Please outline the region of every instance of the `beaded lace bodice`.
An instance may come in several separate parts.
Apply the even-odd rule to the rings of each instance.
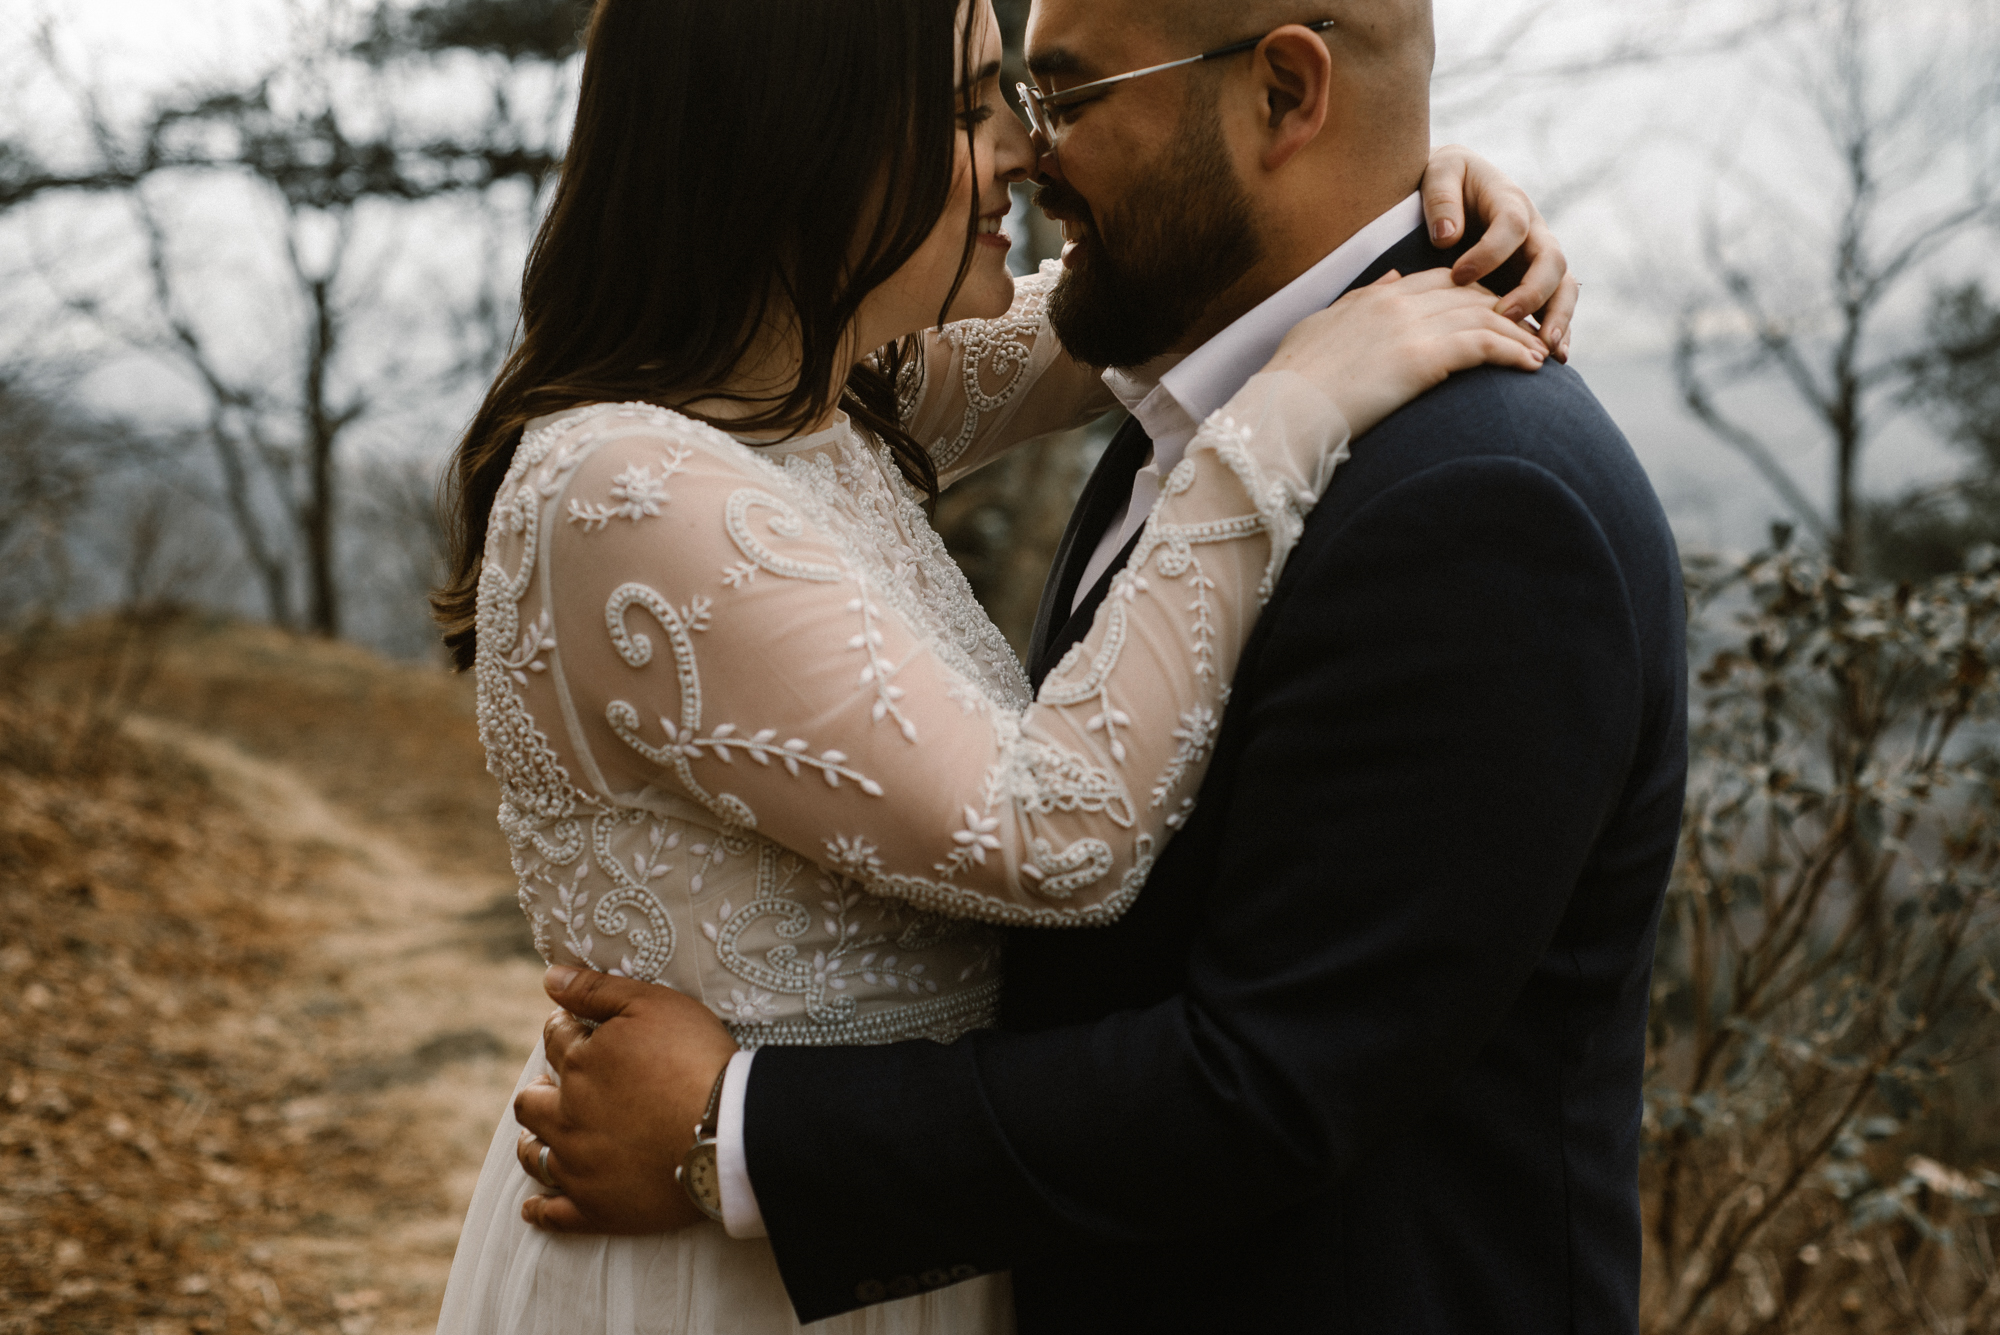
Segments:
[[[480,585],[477,664],[481,723],[526,913],[543,956],[679,987],[718,1011],[745,1045],[949,1038],[990,1020],[998,984],[998,924],[1085,925],[1111,921],[1132,901],[1161,846],[1190,810],[1243,641],[1326,476],[1344,454],[1345,428],[1331,403],[1297,375],[1259,375],[1197,435],[1090,632],[1031,700],[1020,666],[976,601],[884,447],[848,422],[778,446],[754,447],[676,413],[648,405],[594,405],[532,426],[494,505]],[[938,330],[900,387],[904,418],[949,481],[1017,442],[1088,418],[1106,406],[1096,377],[1061,354],[1042,314],[1053,271],[1025,280],[1008,317]]]

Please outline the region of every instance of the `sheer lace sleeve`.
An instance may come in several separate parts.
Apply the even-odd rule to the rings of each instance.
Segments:
[[[1328,473],[1345,454],[1346,431],[1337,408],[1298,375],[1260,374],[1198,434],[1094,626],[1025,710],[975,684],[886,587],[880,555],[862,550],[811,486],[720,433],[665,411],[641,407],[598,410],[571,426],[510,502],[546,516],[538,579],[547,581],[533,670],[560,692],[569,744],[606,797],[652,787],[698,803],[733,828],[752,828],[804,857],[927,910],[1009,924],[1082,925],[1112,920],[1131,902],[1164,841],[1190,810],[1243,642]]]
[[[965,321],[924,333],[919,356],[904,367],[898,393],[902,418],[916,440],[928,449],[945,484],[979,468],[1014,445],[1047,433],[1081,425],[1117,406],[1096,369],[1070,359],[1048,324],[1047,299],[1061,273],[1060,261],[1050,260],[1035,274],[1018,277],[1013,307],[1002,319]]]

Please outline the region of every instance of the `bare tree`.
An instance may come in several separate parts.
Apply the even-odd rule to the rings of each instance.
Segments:
[[[1433,77],[1433,113],[1440,121],[1555,94],[1566,99],[1581,85],[1612,74],[1679,63],[1732,50],[1791,21],[1806,0],[1652,0],[1648,3],[1577,4],[1574,0],[1531,0],[1506,7],[1468,3],[1446,6],[1440,16],[1440,58]]]
[[[89,501],[94,462],[90,426],[78,422],[50,396],[36,391],[16,373],[0,377],[0,467],[8,481],[0,493],[0,628],[9,640],[0,656],[0,690],[12,689],[18,683],[19,669],[40,633],[47,629],[69,592],[73,575],[70,547],[71,527]]]
[[[1988,299],[1982,283],[1974,282],[1935,293],[1922,347],[1906,362],[1911,378],[1905,397],[1907,405],[1921,412],[1968,461],[1966,471],[1941,483],[1912,487],[1885,499],[1871,499],[1865,507],[1865,544],[1872,572],[1893,579],[1920,578],[1962,569],[1971,553],[1982,544],[2000,544],[2000,309]]]
[[[1934,7],[1919,17],[1879,0],[1821,0],[1804,21],[1792,64],[1795,86],[1818,142],[1801,145],[1833,171],[1832,189],[1815,178],[1789,195],[1767,187],[1729,215],[1712,209],[1703,226],[1702,249],[1714,287],[1686,301],[1680,313],[1674,364],[1684,404],[1716,437],[1748,460],[1842,570],[1862,563],[1863,463],[1867,448],[1907,398],[1913,379],[1909,335],[1892,317],[1969,235],[2000,218],[2000,104],[1993,75],[2000,53],[1980,3]],[[1782,460],[1766,425],[1749,422],[1726,401],[1731,386],[1773,379],[1807,414],[1830,459],[1830,506],[1822,507]]]
[[[422,398],[457,378],[485,372],[503,349],[512,306],[495,298],[491,271],[457,322],[429,310],[414,318],[440,346],[456,331],[465,352],[436,358],[427,384],[406,355],[385,355],[396,317],[385,294],[398,233],[431,204],[485,198],[499,185],[514,183],[532,207],[559,164],[559,98],[544,98],[541,118],[519,114],[509,92],[523,62],[561,58],[575,39],[575,8],[565,0],[512,0],[491,8],[456,3],[377,13],[358,41],[339,5],[297,11],[296,50],[248,86],[182,93],[161,100],[132,128],[117,126],[93,89],[66,75],[52,33],[43,32],[43,56],[72,92],[93,146],[92,160],[56,170],[17,144],[0,154],[0,209],[61,192],[111,194],[127,206],[144,260],[144,309],[72,290],[68,303],[128,346],[179,368],[206,404],[201,427],[219,502],[231,521],[273,621],[336,636],[343,625],[338,547],[343,442],[390,397]],[[246,313],[216,316],[218,278],[199,230],[173,204],[220,189],[243,193],[276,224],[268,230],[284,297],[261,297],[252,318],[284,330],[248,351],[230,334]],[[405,132],[390,94],[392,66],[467,47],[501,57],[484,122],[456,136]],[[367,257],[358,239],[371,232],[379,242]]]
[[[364,458],[350,468],[348,532],[351,540],[342,564],[350,587],[367,596],[350,633],[395,656],[414,659],[437,655],[443,648],[426,610],[428,597],[445,575],[446,536],[436,502],[438,480],[433,460],[406,454],[384,454]]]

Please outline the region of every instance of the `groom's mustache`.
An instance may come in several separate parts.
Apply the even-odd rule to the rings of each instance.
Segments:
[[[1039,188],[1032,202],[1050,219],[1059,223],[1076,223],[1094,232],[1097,228],[1090,207],[1074,189],[1061,182],[1049,181]]]

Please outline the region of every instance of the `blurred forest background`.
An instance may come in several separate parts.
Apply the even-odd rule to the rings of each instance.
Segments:
[[[561,158],[585,8],[576,0],[24,0],[0,16],[0,837],[0,1331],[425,1330],[473,1169],[539,1013],[461,680],[446,678],[422,598],[438,573],[437,470],[512,337],[519,268]],[[1438,0],[1437,140],[1469,142],[1530,187],[1587,283],[1574,361],[1627,432],[1663,495],[1690,565],[1696,745],[1687,834],[1660,944],[1646,1116],[1647,1331],[2000,1332],[2000,748],[2000,0]],[[1031,445],[946,494],[937,521],[997,622],[1023,644],[1050,553],[1110,423]],[[386,966],[358,941],[390,920],[447,986],[385,999]],[[1023,272],[1058,245],[1023,193],[1009,227]],[[1013,84],[1027,0],[1003,0]]]

